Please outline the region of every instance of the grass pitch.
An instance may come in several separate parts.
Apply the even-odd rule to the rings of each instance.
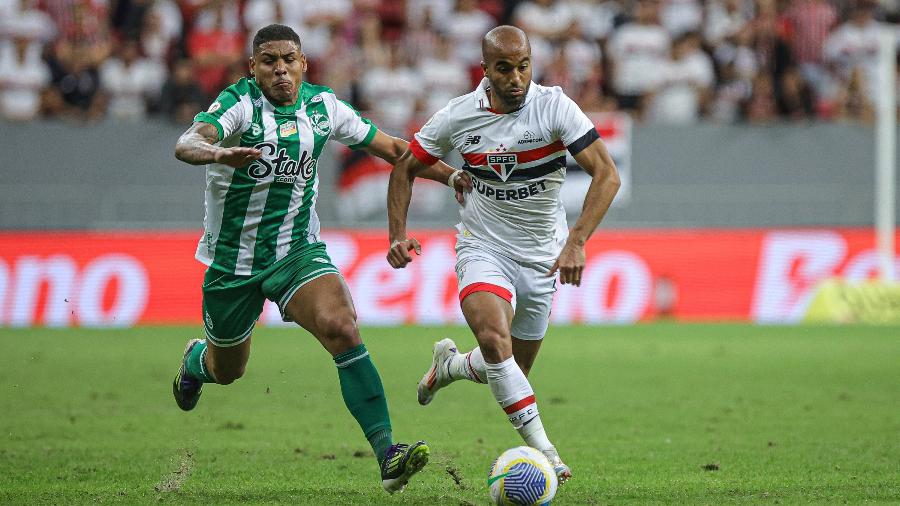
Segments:
[[[432,341],[451,335],[463,349],[475,344],[467,329],[417,327],[364,330],[363,335],[385,384],[397,439],[427,439],[433,449],[431,462],[402,495],[388,496],[381,491],[376,463],[354,420],[344,408],[333,363],[313,339],[301,329],[259,328],[246,376],[231,386],[208,385],[195,412],[179,412],[169,390],[186,339],[200,334],[199,327],[116,330],[0,330],[0,504],[295,504],[328,505],[416,504],[445,505],[487,504],[486,476],[492,459],[503,450],[521,443],[484,386],[462,381],[439,393],[433,404],[423,408],[415,402],[415,385],[430,362]],[[900,503],[900,329],[851,327],[759,327],[735,325],[661,325],[622,327],[552,327],[531,377],[547,431],[576,476],[558,492],[556,504]]]

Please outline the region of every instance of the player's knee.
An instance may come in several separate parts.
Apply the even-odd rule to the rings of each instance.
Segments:
[[[478,341],[484,357],[488,362],[496,363],[505,360],[511,356],[511,345],[508,337],[503,333],[495,329],[482,329],[477,334]]]
[[[321,317],[319,326],[324,338],[328,343],[328,349],[350,348],[359,342],[359,331],[355,316],[348,314],[338,314]]]

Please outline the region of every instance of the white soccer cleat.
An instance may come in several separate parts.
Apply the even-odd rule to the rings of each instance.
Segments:
[[[553,467],[558,479],[560,485],[566,482],[572,475],[570,468],[561,460],[554,446],[550,449],[541,451],[547,458]]]
[[[447,368],[449,364],[449,360],[458,353],[457,347],[452,339],[447,338],[435,343],[433,351],[433,358],[432,365],[420,381],[417,388],[417,396],[419,404],[424,406],[430,403],[438,390],[454,381],[451,377]]]

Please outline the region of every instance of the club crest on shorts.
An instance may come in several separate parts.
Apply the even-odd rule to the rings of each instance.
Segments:
[[[500,154],[488,154],[486,158],[487,165],[505,182],[515,168],[517,164],[517,153],[502,153]]]

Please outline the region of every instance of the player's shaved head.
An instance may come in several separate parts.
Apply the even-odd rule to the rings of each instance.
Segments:
[[[485,62],[492,61],[498,57],[518,53],[525,53],[530,55],[530,43],[527,36],[524,31],[516,27],[508,25],[501,25],[491,30],[485,34],[482,40],[482,54]]]
[[[481,64],[485,75],[490,84],[490,99],[492,108],[503,113],[519,109],[524,103],[532,76],[530,43],[525,32],[515,26],[503,25],[489,31],[482,39],[482,47],[483,59]]]

